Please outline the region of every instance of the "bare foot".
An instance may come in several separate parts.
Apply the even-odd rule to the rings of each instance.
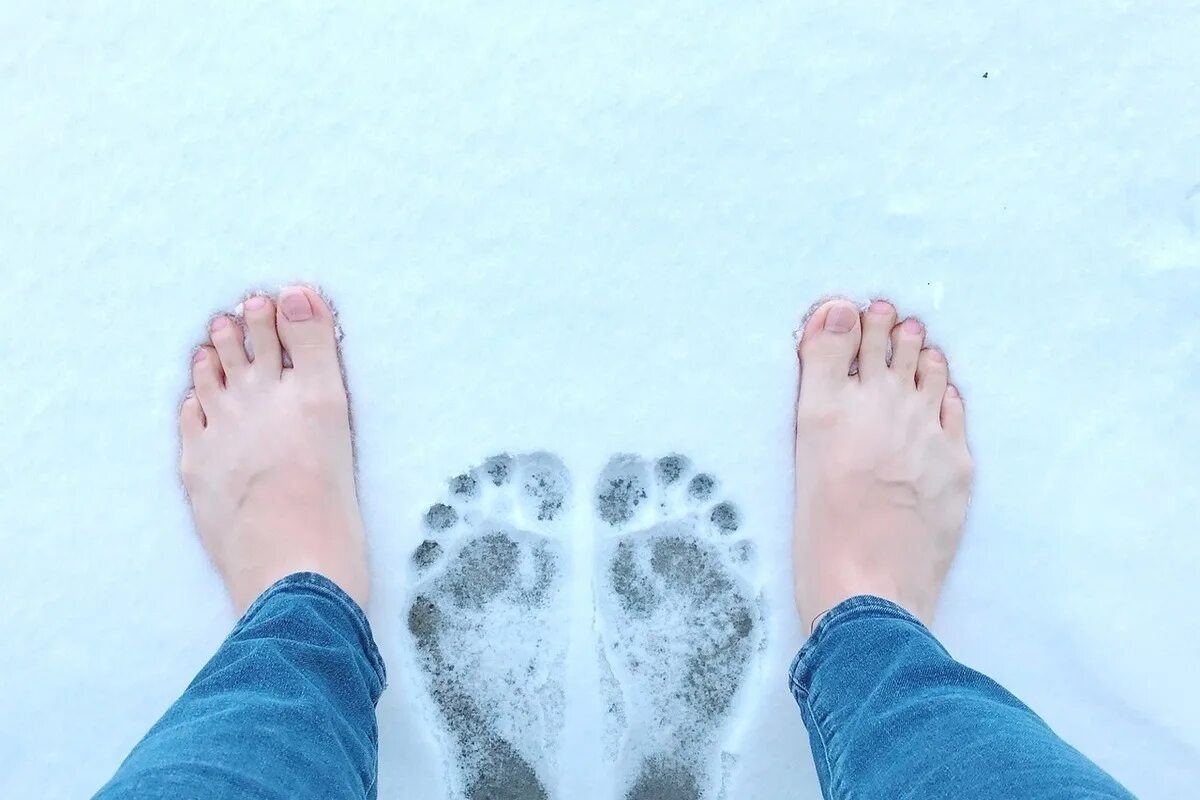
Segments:
[[[943,582],[958,547],[969,501],[973,467],[966,441],[964,407],[958,392],[948,381],[948,365],[940,350],[923,348],[924,327],[914,318],[898,324],[893,305],[878,300],[862,315],[849,301],[835,300],[823,304],[806,323],[799,349],[802,374],[797,413],[794,561],[796,601],[805,625],[847,598],[867,593],[896,602],[927,624],[931,622]],[[858,375],[849,375],[854,359],[858,359]],[[889,365],[887,358],[889,340],[893,354]]]
[[[332,312],[316,292],[302,286],[284,289],[277,304],[269,297],[253,296],[244,303],[245,324],[254,356],[251,362],[244,352],[242,328],[234,318],[221,314],[210,324],[210,343],[197,349],[192,368],[194,389],[181,408],[182,474],[202,543],[219,571],[240,614],[272,583],[294,572],[311,571],[329,577],[365,608],[369,591],[365,536],[356,494],[346,392],[339,367]],[[294,367],[282,367],[282,349],[288,353]]]

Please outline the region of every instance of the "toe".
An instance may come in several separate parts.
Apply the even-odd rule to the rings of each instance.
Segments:
[[[851,366],[858,353],[861,336],[860,314],[856,306],[846,300],[832,300],[819,307],[805,325],[799,348],[799,354],[802,366],[802,386],[816,384],[828,386],[842,385],[851,380],[850,373]]]
[[[920,353],[924,342],[924,326],[919,320],[909,318],[893,328],[891,336],[893,352],[891,366],[893,373],[911,383],[915,381],[915,377]]]
[[[185,443],[190,439],[198,435],[205,427],[203,411],[194,390],[189,390],[180,408],[180,429],[182,438]]]
[[[948,385],[948,363],[943,353],[936,348],[925,348],[919,354],[916,378],[917,387],[921,394],[928,397],[931,405],[935,408],[939,405]]]
[[[220,359],[222,369],[227,381],[237,380],[248,364],[241,326],[233,319],[226,315],[219,315],[210,322],[210,339]]]
[[[276,326],[276,312],[274,304],[270,298],[255,294],[243,303],[243,312],[253,354],[253,366],[256,372],[278,376],[281,369],[281,346]]]
[[[862,341],[859,351],[859,374],[865,381],[886,374],[889,339],[893,328],[896,324],[897,314],[895,307],[889,302],[876,299],[862,315],[862,324],[863,328]]]
[[[298,377],[328,378],[334,374],[340,375],[332,312],[321,297],[313,290],[303,286],[294,286],[283,290],[279,297],[276,323],[281,341],[289,356]]]
[[[215,350],[210,346],[203,346],[197,349],[193,357],[192,376],[195,395],[207,419],[211,415],[223,387],[223,376],[220,361]]]
[[[965,409],[961,394],[953,384],[947,386],[942,398],[940,413],[942,428],[952,435],[960,439],[965,438]]]

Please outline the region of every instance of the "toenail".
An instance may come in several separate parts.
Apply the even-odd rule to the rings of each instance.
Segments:
[[[201,348],[194,353],[193,360],[194,363],[199,363],[207,358],[207,352],[205,349]]]
[[[945,363],[946,359],[943,353],[939,349],[934,348],[929,350],[929,357],[934,361],[940,363]]]
[[[946,391],[948,396],[952,398],[956,398],[960,397],[960,393],[955,386],[951,384],[948,386]]]
[[[906,332],[914,334],[922,333],[923,328],[922,323],[917,320],[912,318],[907,318],[903,324],[903,328]]]
[[[873,313],[884,314],[890,313],[894,311],[894,307],[889,302],[881,300],[876,300],[871,303],[868,310]]]
[[[266,304],[266,300],[264,297],[255,295],[249,298],[244,303],[244,309],[251,311],[262,309]]]
[[[280,299],[280,309],[287,320],[295,322],[309,320],[313,315],[313,310],[306,293],[298,289],[284,291]]]
[[[858,318],[858,313],[853,309],[845,305],[837,305],[830,310],[827,315],[824,329],[834,333],[846,333],[852,330]]]
[[[224,316],[214,318],[211,324],[211,330],[216,331],[223,329],[229,324],[229,319]]]

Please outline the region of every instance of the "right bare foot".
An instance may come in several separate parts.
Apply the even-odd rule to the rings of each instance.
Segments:
[[[210,342],[197,349],[192,369],[194,387],[181,408],[182,474],[202,543],[216,565],[240,614],[272,583],[295,572],[318,572],[341,586],[360,606],[366,606],[369,590],[365,537],[355,489],[347,397],[338,361],[332,312],[318,294],[302,286],[283,290],[277,303],[270,298],[256,295],[245,302],[245,321],[254,355],[253,360],[246,358],[241,325],[226,315],[215,317],[210,327]],[[282,352],[286,349],[294,366],[282,367]]]
[[[943,582],[961,538],[972,482],[972,461],[967,447],[963,401],[948,379],[948,363],[939,350],[924,347],[924,327],[912,318],[897,325],[896,309],[888,302],[877,301],[861,314],[849,301],[835,300],[822,304],[806,323],[799,348],[802,374],[797,414],[796,448],[795,585],[797,606],[806,625],[845,599],[858,595],[875,595],[897,603],[929,625]],[[859,363],[858,375],[849,374],[854,359]],[[887,362],[889,341],[894,356]]]

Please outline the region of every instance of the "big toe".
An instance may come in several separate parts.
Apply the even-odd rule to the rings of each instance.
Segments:
[[[340,378],[333,313],[323,299],[314,290],[300,286],[293,286],[283,290],[278,298],[276,323],[280,339],[297,374],[302,377],[327,378],[336,375]]]
[[[858,353],[862,333],[859,312],[856,306],[849,301],[840,299],[826,302],[814,312],[804,327],[799,348],[799,354],[802,366],[802,393],[805,385],[837,386],[849,381],[851,367]]]

